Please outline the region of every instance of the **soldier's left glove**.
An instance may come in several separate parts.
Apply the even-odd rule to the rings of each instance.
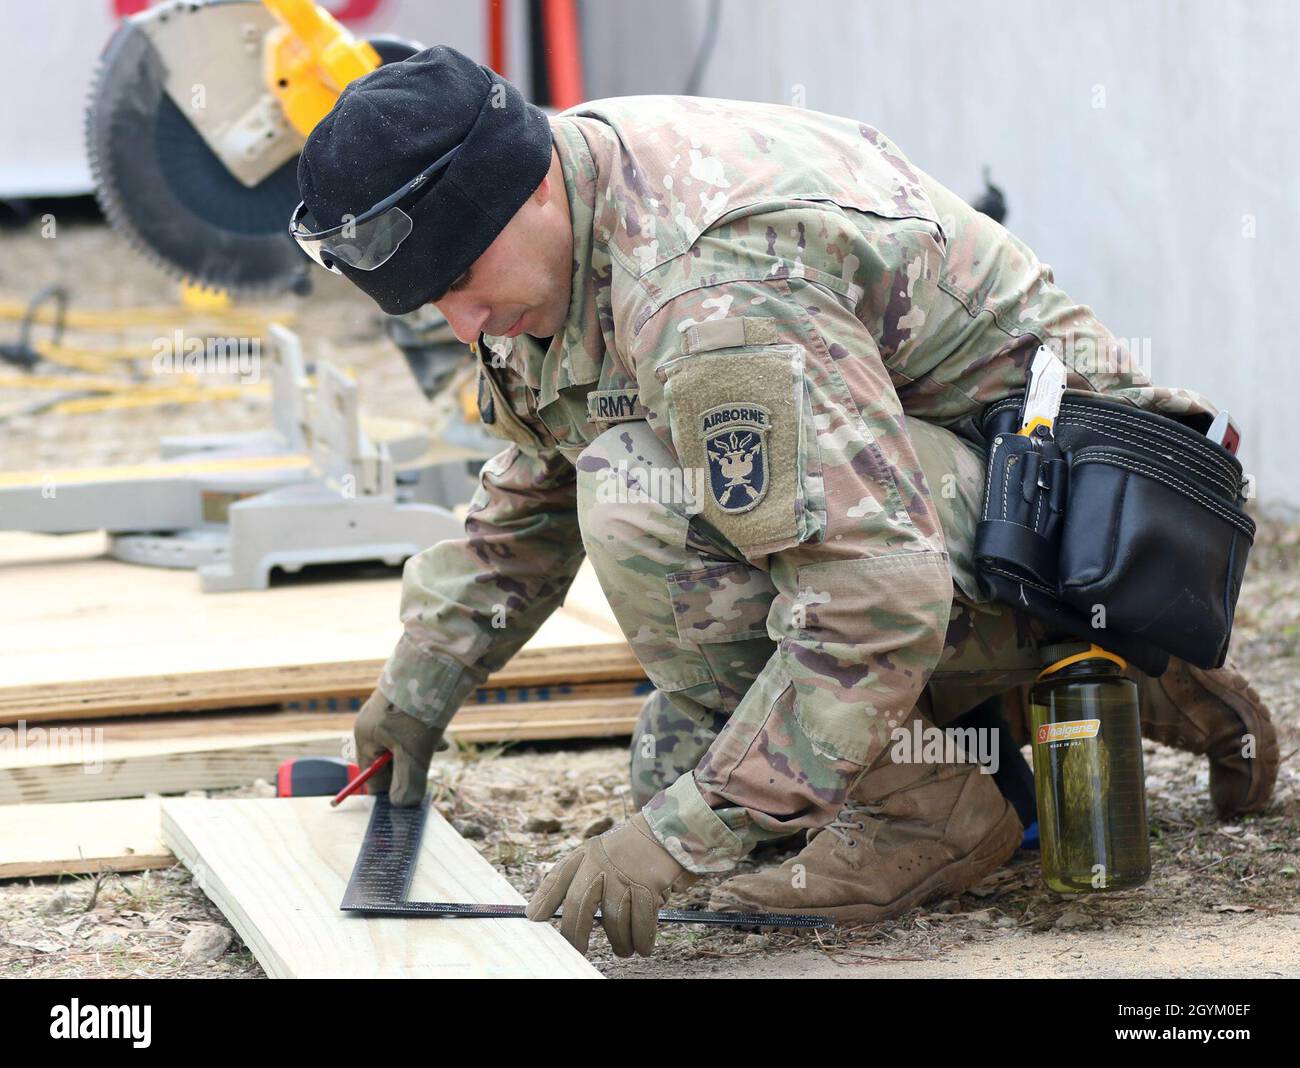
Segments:
[[[630,820],[589,841],[565,857],[545,878],[525,910],[530,920],[543,921],[552,916],[563,902],[561,933],[580,953],[587,954],[597,906],[601,908],[601,921],[615,955],[630,958],[635,952],[647,957],[653,952],[659,909],[670,892],[694,883],[698,877],[681,866],[654,836],[640,812]]]

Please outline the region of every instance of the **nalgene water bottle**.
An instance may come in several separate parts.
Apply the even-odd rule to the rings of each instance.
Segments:
[[[1112,891],[1140,886],[1150,877],[1150,863],[1137,687],[1123,672],[1124,660],[1092,644],[1051,644],[1042,650],[1044,667],[1031,693],[1032,741],[1043,876],[1049,888],[1066,893]]]

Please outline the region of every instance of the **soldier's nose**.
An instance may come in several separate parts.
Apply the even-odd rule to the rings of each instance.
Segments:
[[[437,306],[448,322],[459,341],[467,344],[476,341],[488,317],[488,308],[466,306],[454,301],[442,301]]]

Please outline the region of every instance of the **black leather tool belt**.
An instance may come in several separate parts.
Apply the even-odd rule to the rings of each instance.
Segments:
[[[1228,451],[1177,420],[1083,392],[1066,391],[1052,436],[1019,436],[1021,397],[1016,395],[989,405],[982,422],[988,454],[987,482],[976,540],[977,569],[987,595],[1038,617],[1062,631],[1106,647],[1153,676],[1164,671],[1170,654],[1205,668],[1219,667],[1225,660],[1237,600],[1256,526],[1244,510],[1242,466]]]

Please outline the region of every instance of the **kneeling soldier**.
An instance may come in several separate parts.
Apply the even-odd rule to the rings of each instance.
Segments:
[[[391,800],[410,805],[423,797],[430,754],[458,706],[490,672],[500,669],[561,602],[584,555],[590,559],[621,627],[656,690],[646,703],[631,749],[637,815],[560,860],[536,892],[529,915],[543,920],[564,904],[563,933],[585,952],[597,905],[615,953],[651,952],[658,909],[669,893],[706,873],[727,872],[760,841],[807,832],[808,846],[787,865],[723,882],[713,906],[875,920],[969,886],[1012,856],[1023,828],[991,779],[969,763],[897,763],[890,739],[917,721],[941,726],[992,695],[1019,692],[1037,670],[1040,624],[980,595],[970,550],[986,472],[977,421],[987,404],[1023,389],[1028,362],[1041,343],[1053,346],[1069,367],[1069,386],[1180,418],[1213,412],[1196,393],[1152,386],[1091,312],[1065,295],[1027,247],[916,168],[877,130],[856,121],[774,105],[652,96],[591,102],[549,120],[499,77],[448,48],[435,48],[353,82],[306,143],[298,174],[304,202],[293,227],[303,247],[397,314],[434,302],[463,340],[477,342],[482,420],[511,445],[485,465],[462,539],[440,543],[407,562],[401,613],[406,631],[355,726],[362,761],[392,749]],[[1210,754],[1212,796],[1224,815],[1256,810],[1268,803],[1278,756],[1267,709],[1234,670],[1202,671],[1176,661],[1162,679],[1140,679],[1147,735]]]

